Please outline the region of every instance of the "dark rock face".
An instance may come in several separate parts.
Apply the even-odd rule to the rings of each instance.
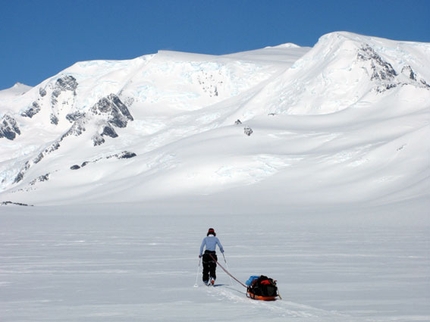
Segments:
[[[412,70],[411,66],[404,66],[402,69],[401,73],[405,75],[407,75],[410,80],[417,81],[417,76],[413,70]]]
[[[52,124],[58,125],[59,120],[57,116],[55,114],[51,114],[50,116],[50,120]]]
[[[41,108],[37,101],[33,102],[31,106],[27,108],[24,112],[21,113],[21,116],[27,117],[31,118],[39,112],[40,112]]]
[[[57,103],[57,99],[61,94],[62,92],[71,91],[76,95],[75,91],[78,85],[77,81],[76,80],[73,76],[67,75],[61,78],[58,78],[54,86],[54,88],[52,92],[52,96],[51,98],[53,106]]]
[[[31,166],[29,161],[26,161],[25,165],[21,168],[19,172],[15,178],[13,183],[17,183],[24,179],[24,175],[26,172],[30,167]]]
[[[415,73],[411,66],[407,65],[402,68],[401,74],[406,75],[404,76],[408,77],[412,84],[414,84],[422,88],[430,89],[430,85],[421,77]]]
[[[389,62],[385,61],[381,56],[376,53],[374,49],[367,44],[364,44],[358,52],[357,57],[358,61],[367,62],[370,64],[370,80],[378,83],[374,89],[378,94],[399,86],[411,85],[416,87],[430,89],[430,85],[425,80],[415,73],[411,66],[407,65],[402,67],[401,73],[398,73]]]
[[[58,125],[60,116],[59,111],[66,106],[73,106],[76,95],[76,90],[78,86],[78,83],[74,77],[70,75],[68,75],[58,78],[52,88],[51,99],[51,114],[50,119],[52,124]],[[65,94],[62,93],[69,93],[69,95]]]
[[[125,151],[117,155],[118,159],[127,159],[132,158],[136,156],[136,153]]]
[[[125,128],[129,121],[133,121],[133,118],[128,109],[126,105],[122,102],[118,96],[114,94],[111,94],[101,99],[92,107],[90,111],[93,115],[98,116],[103,118],[105,123],[100,127],[99,133],[93,136],[93,142],[94,146],[102,145],[105,141],[104,136],[115,138],[119,136],[113,127]]]
[[[23,203],[9,201],[5,201],[0,204],[3,206],[10,205],[25,206],[34,206],[32,205],[31,205]]]
[[[46,148],[30,161],[26,161],[25,165],[21,168],[19,172],[16,176],[13,182],[13,183],[17,183],[23,180],[25,174],[33,165],[38,163],[42,160],[43,160],[45,156],[59,149],[60,147],[60,143],[59,141],[55,141]]]
[[[70,113],[66,115],[66,119],[70,122],[71,122],[71,123],[80,119],[84,117],[85,117],[85,113],[79,112],[72,112],[74,113]]]
[[[42,182],[50,180],[49,179],[50,175],[48,172],[47,174],[39,176],[39,177],[33,180],[28,184],[33,185],[34,185],[38,182]]]
[[[102,157],[95,159],[91,161],[85,161],[80,165],[75,164],[70,167],[71,170],[78,170],[86,166],[91,163],[96,163],[103,160],[104,159],[109,159],[113,158],[122,159],[129,159],[137,156],[136,153],[127,151],[124,151],[122,152],[104,157]]]
[[[391,64],[383,60],[374,50],[374,49],[365,43],[359,51],[357,55],[358,60],[365,61],[370,61],[372,71],[371,80],[393,80],[397,73],[394,69]]]
[[[93,144],[94,146],[98,146],[106,142],[105,141],[105,140],[102,135],[96,134],[98,135],[93,136],[92,138]]]
[[[64,92],[70,91],[73,92],[73,96],[76,96],[76,88],[78,87],[78,83],[74,77],[69,75],[65,76],[57,79],[54,85],[51,85],[52,90],[51,99],[52,108],[57,105],[59,96]],[[41,103],[41,99],[47,95],[47,91],[46,88],[39,88],[39,99],[33,102],[31,106],[21,113],[21,116],[32,118],[35,115],[40,112],[41,108],[40,103]],[[50,118],[51,123],[57,125],[59,122],[58,116],[52,111]]]
[[[67,75],[63,77],[58,79],[57,80],[55,85],[58,90],[65,91],[75,91],[78,85],[78,84],[76,80],[73,76]]]
[[[16,136],[21,134],[20,130],[14,118],[6,114],[7,115],[4,115],[0,121],[0,138],[5,138],[9,140],[14,140]]]
[[[244,129],[244,133],[248,136],[250,136],[253,132],[253,130],[249,127],[245,127]]]
[[[65,137],[70,136],[78,136],[82,134],[86,129],[85,128],[85,124],[84,119],[79,119],[73,123],[69,130],[61,136],[60,141],[62,141]]]
[[[99,100],[93,107],[88,110],[82,111],[79,106],[75,106],[76,92],[78,85],[77,80],[72,76],[66,75],[49,84],[44,88],[39,88],[39,98],[20,115],[31,118],[41,111],[42,107],[50,109],[50,120],[51,124],[58,125],[62,116],[61,111],[69,112],[64,109],[70,109],[69,113],[65,114],[65,118],[73,125],[56,140],[44,148],[31,159],[26,161],[14,178],[13,184],[21,182],[30,168],[40,162],[49,154],[59,149],[62,142],[67,136],[80,136],[90,124],[91,126],[88,130],[96,130],[92,138],[94,146],[100,145],[105,142],[105,137],[115,138],[119,136],[114,128],[123,128],[127,126],[128,122],[134,120],[127,107],[116,94],[111,94]],[[10,140],[12,140],[21,133],[16,122],[12,117],[5,115],[0,121],[0,138],[5,137]],[[114,157],[122,159],[135,157],[136,154],[129,152],[124,152]],[[49,179],[49,175],[31,180],[30,185]],[[72,166],[71,169],[79,169],[87,164],[87,160],[82,166],[76,165]],[[127,99],[132,102],[132,98]],[[97,127],[92,126],[97,124]]]
[[[97,115],[106,116],[107,118],[107,122],[117,127],[122,128],[126,127],[128,121],[133,121],[133,118],[130,113],[127,107],[122,102],[116,94],[111,94],[101,99],[91,108],[91,112]]]
[[[39,90],[39,95],[42,97],[46,96],[47,92],[46,93],[46,89],[40,87]]]
[[[118,135],[112,126],[108,125],[106,125],[103,129],[102,133],[100,134],[103,136],[108,136],[112,138],[114,138],[118,137]]]

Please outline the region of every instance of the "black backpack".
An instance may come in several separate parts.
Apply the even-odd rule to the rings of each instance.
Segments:
[[[274,297],[278,296],[278,289],[276,285],[276,281],[271,278],[270,278],[266,276],[262,275],[256,279],[254,279],[248,287],[247,290],[250,295],[268,297]]]

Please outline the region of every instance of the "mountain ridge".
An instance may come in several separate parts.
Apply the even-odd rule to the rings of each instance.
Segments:
[[[246,189],[251,200],[259,199],[266,204],[283,198],[277,191],[284,190],[288,195],[280,206],[293,203],[304,204],[312,199],[317,204],[391,202],[428,196],[429,171],[426,167],[428,151],[420,138],[429,134],[428,118],[430,95],[430,74],[425,65],[430,44],[400,42],[343,32],[323,35],[313,48],[303,48],[289,44],[240,53],[218,56],[163,51],[125,61],[94,61],[77,63],[33,88],[26,88],[20,95],[13,95],[7,90],[0,91],[0,137],[2,141],[0,165],[0,201],[40,205],[51,204],[118,202],[149,202],[187,198],[207,202],[211,198],[227,205],[238,189]],[[329,192],[342,185],[351,191],[342,197]],[[404,163],[415,166],[405,169]]]

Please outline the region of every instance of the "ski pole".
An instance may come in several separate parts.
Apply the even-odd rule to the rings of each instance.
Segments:
[[[201,258],[199,258],[197,269],[195,282],[194,287],[198,287],[198,283],[197,285],[199,270],[200,266]]]
[[[282,299],[280,292],[279,294],[279,289],[277,292],[279,299],[283,300]]]
[[[227,270],[230,270],[227,263],[224,253],[222,253],[224,259],[225,265],[226,263]],[[231,276],[228,274],[231,286],[233,284]]]

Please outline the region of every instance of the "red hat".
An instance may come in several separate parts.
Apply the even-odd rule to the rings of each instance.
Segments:
[[[208,236],[211,234],[215,236],[216,236],[216,234],[213,228],[209,228],[207,233],[207,237]]]

